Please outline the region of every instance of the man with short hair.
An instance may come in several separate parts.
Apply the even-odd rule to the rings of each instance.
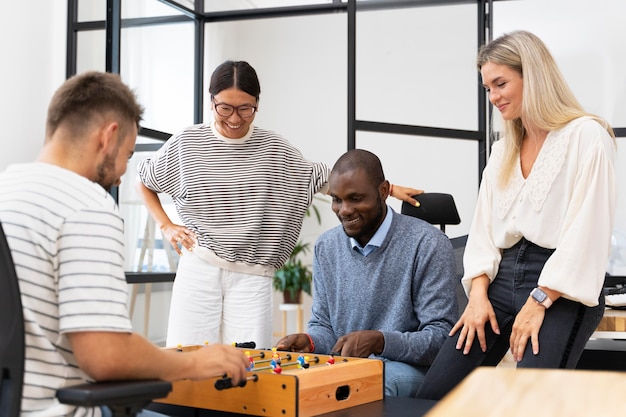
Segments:
[[[443,232],[422,220],[396,213],[385,202],[390,193],[390,184],[385,178],[380,160],[368,151],[356,149],[347,152],[337,160],[329,179],[329,193],[332,198],[332,208],[342,224],[321,235],[315,245],[313,264],[313,295],[312,316],[308,324],[308,334],[300,333],[283,337],[276,345],[276,349],[327,354],[334,353],[343,356],[381,358],[384,362],[385,396],[415,396],[423,378],[458,316],[456,293],[455,260],[451,243]]]
[[[88,72],[68,79],[55,93],[49,105],[45,144],[36,162],[12,165],[0,175],[0,217],[16,267],[25,319],[26,357],[21,411],[23,415],[70,416],[97,416],[111,412],[105,408],[87,409],[59,403],[55,396],[57,389],[89,381],[136,379],[203,379],[228,373],[236,384],[245,377],[247,360],[242,352],[231,346],[213,345],[185,354],[161,349],[133,331],[127,309],[127,285],[124,272],[123,224],[116,203],[108,191],[119,183],[134,149],[139,124],[143,111],[134,94],[114,73]]]

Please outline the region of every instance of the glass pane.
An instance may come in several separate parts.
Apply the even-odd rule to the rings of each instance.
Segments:
[[[143,126],[166,132],[173,132],[193,123],[194,83],[194,30],[193,23],[175,23],[173,24],[126,28],[122,30],[121,69],[123,79],[137,92],[139,100],[145,107]]]
[[[137,150],[130,161],[118,191],[120,213],[124,220],[125,236],[125,271],[130,272],[152,272],[159,273],[176,271],[179,257],[168,242],[164,242],[160,231],[156,226],[135,189],[135,184],[137,176],[137,164],[155,152],[164,142],[139,136],[137,140]],[[157,282],[144,284],[130,284],[129,310],[134,329],[157,344],[164,345],[170,303],[172,282]],[[173,221],[179,221],[172,201],[166,195],[159,195],[165,210]],[[143,147],[151,147],[151,151],[139,151]]]
[[[195,0],[173,0],[174,3],[180,4],[180,5],[189,9],[194,9]]]
[[[216,67],[227,59],[248,61],[256,70],[261,84],[261,93],[259,107],[254,123],[258,126],[276,131],[297,147],[308,159],[332,163],[346,149],[347,115],[346,49],[347,35],[345,14],[324,14],[307,16],[212,23],[206,25],[205,70],[205,92],[209,87],[211,74]],[[206,121],[213,120],[208,92],[205,96],[204,108]]]
[[[181,15],[182,13],[175,8],[165,3],[155,0],[144,0],[140,1],[122,1],[121,7],[122,18],[132,18],[149,17],[166,16]],[[178,1],[182,5],[193,10],[193,1]]]
[[[77,33],[77,73],[81,73],[85,71],[92,70],[105,71],[106,67],[106,35],[104,30],[94,30],[92,31],[82,31]]]
[[[332,4],[334,0],[231,0],[227,1],[219,0],[205,0],[205,12],[231,11],[236,10],[242,10],[279,7],[286,7],[321,4]],[[342,0],[343,4],[348,1]],[[184,3],[184,1],[179,1],[179,3]]]
[[[562,1],[528,0],[520,2],[494,2],[494,38],[506,32],[522,28],[536,34],[545,42],[557,61],[564,76],[580,102],[588,111],[598,114],[605,118],[615,127],[626,127],[626,70],[626,56],[624,52],[624,42],[626,38],[626,25],[624,25],[624,0],[603,0],[594,7],[586,0],[570,0],[565,8]]]
[[[78,0],[78,22],[99,21],[104,21],[106,18],[106,11],[107,9],[106,0]]]
[[[135,185],[137,177],[137,164],[157,151],[137,151],[129,161],[126,173],[122,178],[122,182],[119,188],[119,206],[121,214],[125,221],[126,270],[133,272],[175,272],[179,257],[169,243],[162,240],[162,235],[152,219],[135,189]],[[179,221],[172,200],[166,195],[159,195],[166,211],[173,221]],[[139,137],[136,144],[163,144],[162,141]]]
[[[478,145],[477,141],[364,132],[357,132],[356,147],[374,152],[381,160],[386,178],[392,183],[424,190],[430,192],[438,192],[452,194],[461,219],[461,224],[446,226],[446,234],[450,237],[460,236],[468,233],[472,219],[478,192]],[[386,201],[395,211],[400,212],[402,203],[393,197]]]
[[[356,92],[357,102],[356,111],[357,119],[371,121],[472,130],[476,130],[478,125],[477,94],[477,73],[475,65],[475,55],[477,48],[477,7],[472,4],[451,6],[418,7],[387,10],[361,11],[357,13]]]

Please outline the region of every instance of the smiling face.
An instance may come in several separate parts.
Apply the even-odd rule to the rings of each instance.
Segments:
[[[385,190],[381,190],[386,181],[378,187],[374,186],[365,169],[358,168],[341,173],[332,173],[329,179],[329,193],[332,198],[332,209],[340,221],[346,234],[358,241],[361,246],[367,244],[382,223],[386,214]]]
[[[213,114],[216,128],[221,135],[227,138],[234,139],[239,139],[245,136],[248,132],[252,123],[255,119],[256,111],[249,117],[242,118],[238,111],[234,111],[230,116],[226,117],[219,115],[215,108],[216,104],[225,104],[235,108],[244,106],[257,107],[257,101],[255,97],[240,90],[234,87],[232,87],[221,91],[213,97],[212,106]]]
[[[506,65],[501,65],[487,62],[481,66],[481,74],[484,86],[488,92],[490,101],[501,113],[504,120],[513,120],[521,117],[522,102],[523,96],[523,79],[521,74]]]

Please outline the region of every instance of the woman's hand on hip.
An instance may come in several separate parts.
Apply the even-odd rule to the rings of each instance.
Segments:
[[[183,247],[190,251],[194,249],[197,243],[197,238],[196,234],[185,226],[169,223],[171,224],[163,225],[160,228],[164,238],[169,241],[171,245],[179,255],[183,254],[181,248]]]

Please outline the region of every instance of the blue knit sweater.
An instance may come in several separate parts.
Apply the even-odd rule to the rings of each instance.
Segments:
[[[352,248],[349,238],[340,225],[322,234],[315,244],[313,264],[313,294],[312,317],[308,324],[308,331],[315,344],[315,352],[328,354],[340,336],[359,330],[380,330],[384,336],[384,349],[380,357],[419,366],[430,366],[458,316],[456,293],[455,261],[452,246],[446,235],[435,227],[419,219],[393,212],[391,227],[381,246],[365,257]]]

